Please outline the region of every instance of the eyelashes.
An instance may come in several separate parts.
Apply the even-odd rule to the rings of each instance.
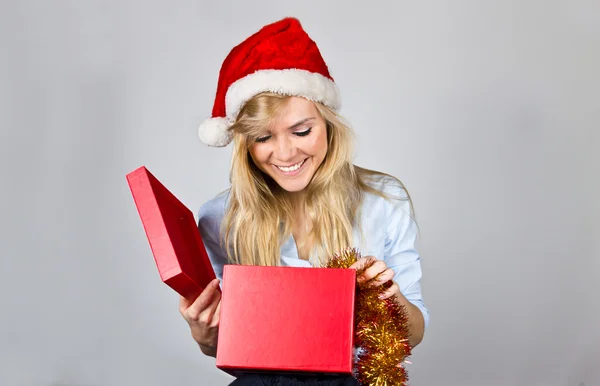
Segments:
[[[310,134],[312,130],[312,127],[302,132],[298,132],[292,133],[297,136],[302,137],[306,136]],[[255,141],[259,143],[263,143],[270,139],[272,137],[269,135],[267,136],[265,136],[257,138]]]
[[[294,133],[296,135],[301,137],[306,136],[310,134],[312,130],[312,127],[302,132],[298,132]]]

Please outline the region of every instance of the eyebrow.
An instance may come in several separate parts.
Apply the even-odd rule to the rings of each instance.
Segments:
[[[303,119],[290,126],[289,126],[287,130],[293,130],[304,124],[309,121],[315,119],[315,117],[310,117]],[[270,129],[269,132],[270,134]]]

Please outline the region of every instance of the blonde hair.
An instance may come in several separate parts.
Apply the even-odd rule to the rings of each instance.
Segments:
[[[231,186],[228,205],[221,227],[222,242],[230,262],[237,264],[271,266],[280,265],[280,248],[291,233],[293,218],[292,206],[285,191],[267,175],[255,166],[250,156],[250,148],[288,101],[290,97],[274,93],[262,93],[249,100],[241,110],[235,122],[230,129],[233,133],[233,150],[230,177]],[[360,225],[356,222],[364,191],[383,196],[383,193],[369,186],[366,181],[371,176],[392,176],[352,165],[353,149],[353,132],[334,111],[319,103],[314,104],[326,124],[328,148],[325,158],[306,189],[305,202],[307,220],[312,226],[308,234],[306,243],[311,254],[315,253],[323,265],[332,255],[348,247],[353,247],[353,228]]]

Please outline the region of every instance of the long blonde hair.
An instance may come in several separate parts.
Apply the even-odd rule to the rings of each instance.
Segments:
[[[230,177],[231,186],[228,205],[221,227],[222,242],[230,261],[236,264],[274,266],[280,264],[280,248],[290,235],[294,218],[289,196],[271,178],[256,167],[250,156],[250,149],[254,141],[266,128],[288,101],[289,97],[274,93],[262,93],[249,100],[241,110],[235,122],[230,129],[233,133],[233,150]],[[371,192],[381,196],[385,195],[367,184],[368,178],[374,176],[392,176],[353,165],[353,132],[334,111],[319,103],[314,104],[326,123],[328,146],[327,154],[306,189],[305,204],[307,219],[312,226],[308,234],[307,241],[311,253],[316,253],[321,263],[325,263],[330,256],[348,247],[352,247],[353,228],[359,225],[356,221],[364,192]]]

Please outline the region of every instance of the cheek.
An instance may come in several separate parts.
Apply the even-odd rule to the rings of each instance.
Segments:
[[[326,154],[328,146],[327,140],[327,136],[325,130],[321,130],[318,136],[315,136],[311,144],[311,149],[313,154],[316,155],[323,156]]]
[[[254,163],[260,168],[262,168],[264,164],[268,161],[268,156],[269,152],[263,147],[265,146],[257,145],[253,145],[250,150],[250,155]]]

